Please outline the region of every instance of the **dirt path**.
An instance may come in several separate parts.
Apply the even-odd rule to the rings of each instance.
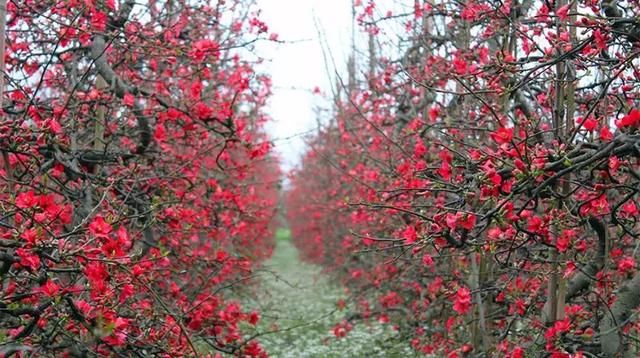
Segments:
[[[260,340],[272,357],[407,357],[414,356],[409,348],[390,345],[390,340],[396,333],[391,326],[376,322],[368,323],[359,322],[344,338],[337,339],[333,332],[334,325],[343,319],[345,311],[336,310],[336,302],[345,296],[341,288],[331,283],[327,277],[321,274],[319,267],[301,262],[295,249],[286,236],[281,233],[273,256],[266,264],[266,269],[272,273],[265,275],[258,295],[259,299],[244,305],[258,307],[263,315],[258,329],[263,332],[279,329],[279,332],[262,336]]]

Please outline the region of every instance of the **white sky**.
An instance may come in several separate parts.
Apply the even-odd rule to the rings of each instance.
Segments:
[[[315,108],[332,109],[322,96],[312,94],[313,88],[317,86],[329,99],[333,82],[328,77],[323,57],[322,48],[314,18],[315,17],[338,67],[339,73],[343,73],[346,66],[346,54],[350,49],[351,27],[351,0],[258,0],[258,6],[262,11],[260,18],[268,24],[270,33],[276,33],[284,43],[264,42],[257,47],[258,54],[265,59],[265,65],[260,69],[271,75],[273,83],[273,95],[269,103],[268,112],[273,120],[266,128],[275,142],[275,149],[280,154],[283,169],[288,170],[297,164],[305,148],[302,134],[316,128],[316,117]],[[329,63],[329,71],[333,74],[335,70],[333,64]]]

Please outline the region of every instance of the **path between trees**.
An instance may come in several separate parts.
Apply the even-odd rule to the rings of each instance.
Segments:
[[[269,272],[265,274],[257,294],[258,299],[245,303],[246,308],[256,308],[262,312],[261,321],[258,327],[261,332],[278,330],[278,332],[264,335],[259,339],[271,357],[405,357],[410,357],[415,355],[407,345],[395,345],[392,340],[397,334],[390,325],[377,322],[357,322],[344,338],[336,338],[333,331],[336,324],[342,321],[348,309],[341,311],[337,309],[337,301],[346,297],[342,289],[327,276],[323,274],[318,266],[304,263],[299,260],[297,251],[290,241],[288,231],[279,230],[277,245],[272,258],[264,264]]]

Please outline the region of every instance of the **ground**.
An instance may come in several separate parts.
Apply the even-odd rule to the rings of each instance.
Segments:
[[[345,338],[336,338],[333,332],[334,325],[344,318],[348,310],[338,310],[336,303],[346,296],[341,288],[332,282],[329,276],[323,274],[318,266],[307,264],[300,261],[296,250],[289,239],[288,230],[278,230],[277,245],[273,256],[266,264],[257,295],[258,299],[246,302],[244,306],[255,307],[263,313],[257,332],[279,331],[260,336],[260,341],[272,357],[293,357],[297,358],[312,357],[410,357],[415,355],[406,345],[392,343],[397,334],[390,325],[377,322],[357,322]]]

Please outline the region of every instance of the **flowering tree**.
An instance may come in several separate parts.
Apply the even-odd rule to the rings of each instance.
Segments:
[[[358,310],[348,320],[377,319],[393,322],[417,351],[454,357],[467,356],[635,356],[639,324],[634,315],[640,304],[640,279],[636,262],[639,212],[637,203],[640,177],[638,170],[640,113],[638,107],[638,3],[634,1],[413,1],[410,5],[396,4],[393,11],[373,1],[355,1],[357,20],[369,36],[369,68],[366,74],[351,73],[351,82],[339,86],[347,92],[336,100],[335,117],[311,141],[301,168],[294,175],[286,206],[297,244],[306,259],[323,264],[346,284]],[[406,33],[389,32],[402,27]]]
[[[245,339],[239,324],[256,325],[260,313],[243,311],[237,302],[225,300],[224,293],[250,280],[254,265],[270,255],[273,246],[271,221],[277,201],[278,169],[263,131],[265,101],[270,92],[270,79],[255,72],[246,48],[269,31],[245,1],[204,1],[58,0],[36,1],[9,1],[6,5],[5,81],[0,136],[2,163],[0,171],[0,268],[2,284],[0,303],[0,348],[3,356],[23,352],[39,356],[76,356],[99,355],[130,356],[181,356],[216,351],[248,356],[265,355],[257,342]]]

